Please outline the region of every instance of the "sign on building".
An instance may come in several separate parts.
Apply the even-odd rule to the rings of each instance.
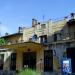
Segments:
[[[71,74],[72,72],[71,63],[71,59],[64,59],[62,62],[62,73],[65,74]]]

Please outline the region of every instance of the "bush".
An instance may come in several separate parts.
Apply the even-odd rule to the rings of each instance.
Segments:
[[[22,71],[17,75],[41,75],[41,74],[34,70],[28,69],[26,69]]]

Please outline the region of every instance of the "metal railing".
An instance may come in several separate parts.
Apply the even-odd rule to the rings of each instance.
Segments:
[[[75,32],[72,32],[68,33],[58,33],[57,36],[57,40],[53,42],[55,42],[67,40],[75,39]]]

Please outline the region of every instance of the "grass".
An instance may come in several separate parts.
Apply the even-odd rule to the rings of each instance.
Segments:
[[[26,70],[22,70],[19,74],[18,72],[18,75],[42,75],[40,73],[34,70],[28,69],[24,69]]]

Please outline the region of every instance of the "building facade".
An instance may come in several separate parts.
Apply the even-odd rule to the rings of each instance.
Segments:
[[[52,59],[53,63],[53,67],[52,65],[54,71],[59,71],[57,72],[61,71],[61,63],[62,59],[70,58],[72,63],[71,62],[72,67],[72,71],[73,73],[75,72],[74,65],[74,54],[75,56],[74,52],[75,46],[74,40],[75,42],[75,14],[73,13],[71,13],[70,16],[70,18],[66,17],[62,20],[60,20],[53,22],[50,20],[46,22],[41,23],[35,22],[38,24],[35,24],[35,26],[31,28],[24,29],[23,36],[25,42],[29,40],[32,41],[43,44],[43,46],[46,46],[43,51],[44,53],[44,58],[43,56],[44,60],[43,59],[44,63],[44,71],[48,71],[48,67],[50,72],[49,62],[51,61],[45,62],[45,51],[51,51],[52,49],[53,55],[52,53],[53,58],[49,58]]]
[[[1,41],[0,42],[3,42],[1,43],[0,44],[0,60],[1,58],[0,63],[0,70],[9,70],[13,71],[18,70],[22,70],[23,68],[27,68],[27,67],[38,70],[38,71],[42,71],[43,67],[43,63],[44,65],[42,58],[43,60],[43,47],[44,49],[43,45],[39,44],[41,43],[36,43],[32,41],[25,41],[27,42],[24,41],[23,32],[21,33],[19,32],[17,33],[9,35],[6,35],[1,37]]]
[[[8,58],[9,57],[8,61],[7,59],[6,61],[3,55],[1,55],[2,59],[3,57],[5,62],[4,65],[6,66],[1,66],[3,70],[4,69],[13,70],[20,70],[27,67],[38,70],[38,71],[43,72],[55,72],[55,71],[59,73],[61,70],[61,60],[64,58],[71,58],[71,59],[73,63],[72,68],[72,72],[75,72],[75,70],[73,66],[75,66],[74,64],[75,60],[74,62],[74,57],[75,53],[74,55],[75,43],[75,24],[74,26],[75,22],[75,16],[73,12],[70,19],[69,17],[69,20],[66,16],[64,19],[52,22],[52,20],[49,20],[45,22],[38,22],[37,20],[33,19],[32,20],[32,27],[30,28],[23,28],[23,29],[22,33],[13,34],[11,35],[1,37],[8,41],[9,42],[4,45],[2,45],[0,46],[1,50],[0,50],[2,54],[2,50],[4,54],[5,51]],[[8,67],[7,66],[9,66],[9,69]],[[71,56],[72,55],[74,56]]]

